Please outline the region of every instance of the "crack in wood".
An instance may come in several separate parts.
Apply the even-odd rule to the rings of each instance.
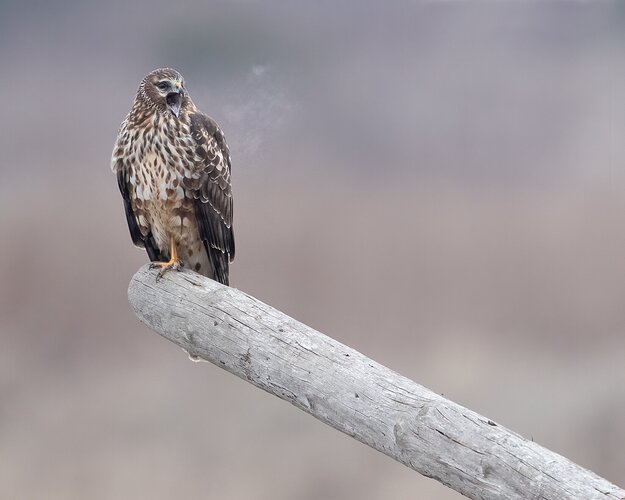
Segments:
[[[400,375],[354,350],[320,333],[247,294],[186,270],[178,273],[168,273],[156,284],[154,272],[144,266],[135,275],[129,285],[128,296],[134,310],[143,323],[186,350],[289,402],[327,424],[382,452],[426,476],[431,477],[471,498],[491,500],[503,498],[542,498],[552,500],[602,499],[625,500],[625,491],[591,472],[488,419],[457,404]]]

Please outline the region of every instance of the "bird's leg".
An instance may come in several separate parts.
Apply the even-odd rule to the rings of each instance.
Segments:
[[[171,269],[180,270],[183,266],[182,262],[178,259],[176,244],[175,239],[172,235],[170,238],[170,260],[166,262],[155,261],[150,264],[150,269],[158,267],[161,268],[156,278],[157,282],[167,271]]]

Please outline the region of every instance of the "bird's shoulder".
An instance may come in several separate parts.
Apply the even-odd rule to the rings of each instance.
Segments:
[[[120,125],[114,145],[111,160],[111,167],[114,173],[124,168],[124,159],[128,153],[127,150],[130,140],[129,119],[131,114],[128,114]]]
[[[221,172],[230,174],[231,162],[230,152],[223,132],[215,120],[209,116],[199,111],[195,111],[189,115],[189,121],[190,133],[196,148],[196,152],[208,173],[216,169]]]

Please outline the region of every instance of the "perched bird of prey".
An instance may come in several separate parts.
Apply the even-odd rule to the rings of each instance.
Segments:
[[[131,237],[134,244],[146,249],[153,266],[161,268],[157,279],[170,269],[179,269],[184,266],[227,285],[229,281],[229,263],[234,259],[235,249],[232,223],[233,205],[231,186],[231,158],[223,133],[214,120],[197,110],[187,91],[183,77],[173,69],[166,68],[153,70],[141,81],[130,112],[121,125],[112,155],[112,169],[117,175]]]

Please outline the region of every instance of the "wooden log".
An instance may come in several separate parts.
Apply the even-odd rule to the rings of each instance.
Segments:
[[[157,271],[144,266],[132,278],[128,292],[130,303],[139,318],[158,333],[186,350],[191,357],[209,361],[306,412],[325,423],[366,444],[428,477],[433,478],[468,497],[476,499],[625,499],[625,491],[593,473],[488,419],[437,394],[237,289],[228,287],[189,271],[170,271],[157,283]]]

